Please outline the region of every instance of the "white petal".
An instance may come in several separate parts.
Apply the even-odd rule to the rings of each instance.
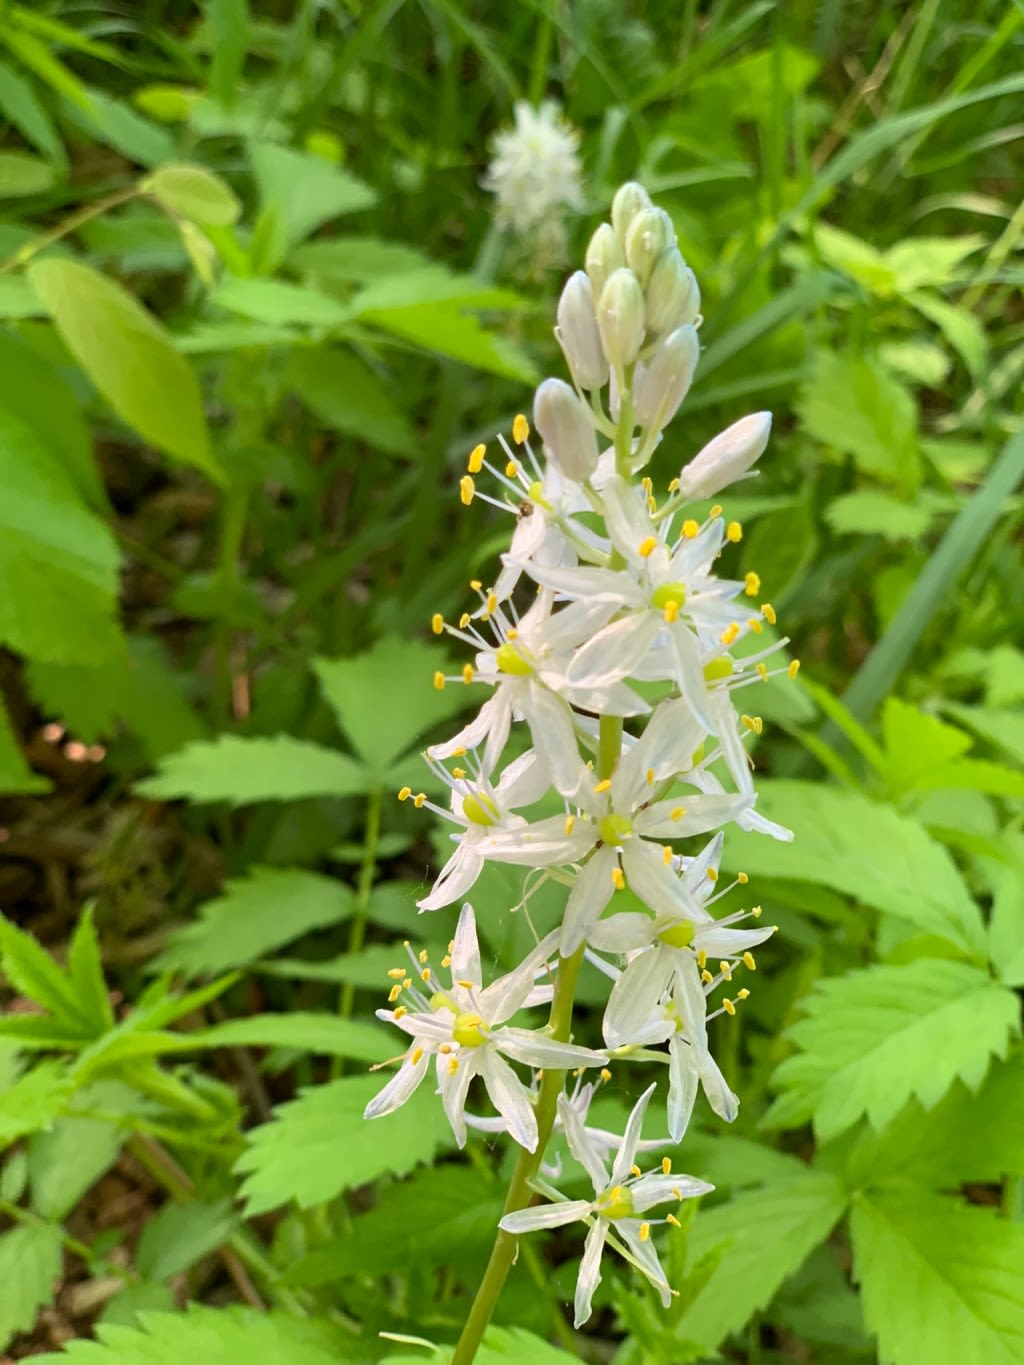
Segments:
[[[537,975],[554,953],[558,930],[554,930],[541,940],[522,962],[511,972],[493,982],[479,994],[480,1012],[490,1025],[500,1024],[528,1003],[538,1003],[533,998],[538,991],[548,994],[551,988],[546,985],[538,987],[533,986]]]
[[[598,1219],[588,1233],[585,1243],[574,1300],[574,1326],[580,1328],[591,1316],[593,1295],[601,1280],[600,1263],[608,1228],[604,1220]]]
[[[638,955],[626,968],[610,993],[603,1020],[603,1035],[609,1047],[614,1048],[633,1043],[637,1035],[657,1011],[673,972],[672,955],[654,947]]]
[[[505,1027],[493,1035],[494,1045],[511,1058],[524,1064],[540,1068],[573,1069],[578,1067],[603,1066],[608,1062],[607,1053],[568,1043],[561,1042],[547,1035],[530,1030],[512,1027]]]
[[[675,774],[688,771],[703,737],[703,731],[685,697],[661,703],[642,735],[620,762],[612,780],[612,798],[616,808],[623,808],[649,796],[651,789],[646,776],[652,771],[655,784]]]
[[[664,1271],[652,1242],[641,1239],[639,1229],[640,1223],[631,1219],[621,1219],[615,1224],[614,1231],[625,1243],[644,1272],[658,1290],[661,1296],[663,1306],[667,1308],[671,1305],[672,1297]]]
[[[572,713],[567,703],[538,682],[532,682],[529,692],[529,704],[524,709],[535,747],[542,753],[555,788],[562,795],[572,797],[578,788],[584,771],[573,726]]]
[[[431,758],[440,759],[449,758],[461,749],[475,749],[485,740],[492,728],[506,726],[510,719],[508,703],[499,692],[485,702],[478,713],[466,726],[450,739],[442,743],[430,746],[427,751]]]
[[[540,799],[550,787],[550,773],[541,755],[535,750],[529,750],[506,766],[495,789],[495,793],[501,806],[506,809],[514,809],[532,804]]]
[[[622,954],[645,947],[654,941],[659,931],[655,920],[649,915],[638,912],[623,912],[611,915],[598,921],[589,932],[588,941],[593,947],[606,952]]]
[[[677,1033],[669,1042],[669,1096],[667,1110],[669,1133],[674,1143],[682,1142],[691,1117],[699,1084],[698,1072],[695,1065],[693,1048]]]
[[[669,627],[675,656],[676,670],[676,680],[681,692],[687,697],[700,724],[710,733],[713,729],[713,719],[709,705],[707,684],[704,677],[698,641],[681,618]]]
[[[524,569],[537,583],[590,605],[622,605],[626,597],[636,596],[635,589],[626,575],[616,571],[595,567],[563,568],[544,567],[534,564],[523,564]]]
[[[364,1111],[364,1118],[371,1119],[391,1113],[405,1103],[422,1081],[429,1063],[431,1052],[424,1050],[417,1061],[411,1061],[414,1050],[406,1056],[400,1069],[368,1104]]]
[[[659,801],[640,814],[635,821],[636,830],[646,836],[671,839],[709,832],[737,819],[746,811],[751,810],[751,798],[740,795],[686,797]],[[671,814],[677,809],[684,813],[675,820]]]
[[[739,792],[745,794],[753,793],[753,783],[748,753],[739,734],[737,716],[728,692],[720,689],[710,695],[710,708],[714,725],[713,732],[718,738],[725,764]]]
[[[510,829],[499,834],[487,836],[475,846],[485,859],[527,866],[543,867],[578,861],[595,843],[597,837],[595,827],[579,820],[571,835],[565,834],[565,817],[560,815]]]
[[[698,924],[711,918],[705,909],[686,888],[684,883],[666,863],[661,849],[643,840],[633,839],[622,851],[622,865],[630,889],[658,915],[670,914]]]
[[[596,1191],[600,1192],[610,1184],[608,1170],[600,1151],[590,1138],[579,1115],[571,1102],[563,1092],[558,1098],[558,1113],[569,1149],[574,1157],[587,1172]]]
[[[593,1207],[591,1201],[576,1200],[539,1205],[505,1215],[499,1222],[498,1226],[503,1230],[517,1235],[540,1229],[559,1227],[580,1220],[588,1215]]]
[[[652,1173],[641,1177],[629,1186],[636,1212],[641,1213],[663,1203],[702,1196],[713,1191],[715,1187],[705,1181],[686,1175]]]
[[[651,1098],[656,1090],[656,1083],[652,1083],[639,1098],[630,1115],[611,1173],[611,1183],[615,1185],[625,1180],[635,1162],[637,1147],[641,1136],[643,1120]]]
[[[711,926],[698,926],[693,945],[695,950],[705,950],[710,957],[719,959],[740,956],[746,951],[761,944],[774,933],[776,926],[769,925],[762,928],[747,930],[739,930],[728,928],[716,928]]]
[[[602,847],[590,858],[577,877],[566,904],[561,932],[560,952],[564,958],[574,953],[585,940],[610,899],[615,888],[612,879],[612,871],[618,864],[617,851],[609,847]]]
[[[708,1050],[697,1056],[702,1088],[713,1111],[726,1122],[733,1122],[737,1116],[740,1102],[738,1098],[728,1085],[720,1069]]]
[[[452,943],[451,954],[451,967],[453,979],[469,981],[478,988],[482,986],[482,973],[480,953],[474,914],[472,906],[467,902],[462,908]]]
[[[444,866],[429,894],[415,902],[422,913],[442,908],[461,898],[473,885],[483,869],[484,861],[478,850],[478,845],[462,838],[456,851]]]
[[[480,1068],[479,1050],[463,1049],[457,1056],[458,1065],[453,1075],[450,1069],[452,1056],[438,1054],[436,1071],[438,1086],[445,1112],[459,1147],[464,1147],[466,1142],[465,1106],[470,1084]]]
[[[636,486],[621,477],[617,476],[608,480],[603,490],[606,527],[610,538],[617,549],[636,567],[643,563],[643,558],[639,553],[639,546],[651,536],[656,534],[654,526],[641,503]]]
[[[538,1132],[536,1118],[528,1091],[510,1066],[491,1047],[483,1048],[482,1071],[485,1086],[494,1106],[505,1120],[507,1131],[518,1144],[531,1152],[535,1151],[538,1140]]]
[[[655,611],[639,609],[609,624],[592,637],[577,653],[566,673],[567,682],[574,688],[589,688],[598,689],[611,686],[626,678],[646,655],[660,627],[660,617]]]
[[[454,1016],[446,1009],[435,1012],[414,1012],[403,1015],[399,1018],[389,1017],[391,1022],[418,1041],[424,1042],[429,1046],[451,1041]]]

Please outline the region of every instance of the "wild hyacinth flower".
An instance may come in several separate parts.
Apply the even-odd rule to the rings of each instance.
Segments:
[[[755,908],[717,918],[714,906],[727,889],[718,884],[723,839],[730,824],[786,841],[792,835],[760,812],[749,747],[764,731],[761,717],[736,705],[740,694],[799,665],[772,662],[786,640],[771,638],[777,617],[754,570],[719,573],[719,558],[738,556],[744,531],[717,505],[698,517],[690,505],[749,475],[767,445],[771,418],[760,412],[739,420],[686,461],[660,498],[645,470],[699,371],[700,290],[677,245],[671,221],[635,183],[624,186],[559,300],[557,334],[572,380],[546,379],[532,406],[539,450],[522,415],[496,461],[477,445],[458,488],[463,506],[480,499],[514,517],[510,544],[492,588],[474,580],[475,604],[452,626],[437,612],[431,626],[468,644],[476,657],[456,676],[435,675],[435,686],[482,683],[491,691],[475,717],[427,753],[435,775],[451,791],[450,809],[413,797],[454,825],[456,850],[418,905],[432,911],[463,896],[490,859],[568,888],[562,920],[508,976],[484,989],[471,912],[464,910],[450,956],[459,962],[449,987],[423,967],[424,989],[400,968],[395,993],[409,1000],[383,1015],[414,1039],[397,1073],[367,1113],[389,1113],[420,1083],[433,1056],[438,1088],[460,1144],[469,1126],[506,1131],[523,1147],[487,1272],[452,1363],[470,1365],[513,1257],[518,1233],[582,1221],[589,1225],[576,1296],[577,1325],[588,1317],[604,1244],[610,1243],[653,1282],[667,1303],[671,1292],[653,1244],[647,1209],[711,1189],[696,1178],[638,1172],[635,1152],[682,1136],[699,1089],[720,1117],[734,1119],[739,1101],[713,1054],[709,1020],[734,1014],[750,991],[744,987],[709,1010],[710,995],[755,964],[751,951],[771,934]],[[579,1067],[599,1066],[610,1053],[617,1065],[667,1064],[669,1138],[640,1136],[653,1085],[632,1111],[621,1143],[586,1122],[592,1083],[579,1080]],[[604,1050],[581,1047],[573,1017],[574,983],[585,956],[611,980],[601,1023]],[[547,1142],[557,1125],[594,1183],[593,1199],[567,1201],[540,1182]],[[547,1030],[517,1029],[508,1022],[518,1007],[550,997]],[[466,1117],[468,1087],[478,1074],[497,1114]],[[616,893],[627,889],[645,909],[622,909]],[[678,843],[711,835],[699,853]],[[534,1069],[524,1081],[505,1059]],[[550,804],[538,817],[529,809],[543,796]],[[577,1071],[576,1089],[565,1093],[568,1072]],[[527,1208],[537,1192],[554,1202]]]
[[[566,240],[564,218],[566,210],[577,211],[582,207],[581,167],[577,152],[579,134],[562,115],[556,102],[546,100],[537,109],[524,100],[515,102],[513,128],[500,131],[493,140],[493,156],[483,183],[496,196],[496,221],[499,227],[512,229],[532,251],[534,268],[539,273],[564,259]]]

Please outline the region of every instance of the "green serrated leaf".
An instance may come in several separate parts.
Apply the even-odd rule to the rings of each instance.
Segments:
[[[41,1224],[17,1227],[0,1236],[0,1349],[4,1349],[15,1335],[32,1328],[39,1308],[51,1301],[63,1267],[63,1246],[62,1233],[60,1227]]]
[[[63,1064],[46,1060],[35,1065],[0,1095],[0,1146],[6,1146],[32,1133],[46,1128],[63,1108],[74,1087]]]
[[[889,540],[917,540],[928,530],[933,518],[932,510],[918,502],[907,502],[881,490],[861,489],[841,496],[830,503],[825,514],[828,524],[839,534],[869,535],[878,534]]]
[[[228,274],[212,295],[212,302],[225,310],[267,325],[291,325],[320,328],[339,328],[350,322],[352,311],[324,293],[317,290],[279,280],[239,278]]]
[[[32,935],[0,916],[0,965],[4,974],[15,989],[53,1016],[54,1021],[86,1039],[93,1038],[100,1030],[92,1014],[92,1000],[82,1001],[74,982]]]
[[[213,455],[197,378],[187,360],[179,353],[162,325],[118,284],[85,265],[70,260],[50,258],[30,265],[27,278],[46,306],[69,350],[114,410],[145,439],[181,462],[197,467],[217,482],[223,482],[223,474]]]
[[[145,1225],[136,1250],[135,1263],[140,1274],[150,1281],[162,1282],[192,1267],[228,1240],[238,1227],[238,1218],[228,1198],[211,1203],[196,1201],[183,1205],[168,1202]]]
[[[264,801],[285,801],[319,797],[346,797],[369,791],[373,778],[351,758],[316,744],[285,735],[269,737],[248,737],[224,735],[213,741],[198,741],[161,760],[157,775],[137,784],[136,791],[147,798],[169,800],[184,798],[202,802],[223,801],[239,806]]]
[[[342,1192],[385,1174],[402,1175],[421,1163],[430,1161],[439,1148],[453,1143],[440,1101],[423,1085],[399,1111],[369,1122],[362,1117],[366,1105],[386,1081],[385,1075],[345,1077],[302,1093],[299,1098],[277,1108],[274,1120],[248,1133],[249,1147],[236,1164],[236,1169],[244,1178],[241,1192],[251,1216],[293,1201],[305,1209],[330,1200]]]
[[[126,1133],[108,1121],[64,1114],[56,1118],[47,1130],[34,1133],[27,1144],[31,1206],[36,1213],[47,1219],[60,1220],[69,1214],[88,1190],[114,1163],[126,1139]],[[117,1082],[105,1081],[86,1088],[77,1094],[75,1104],[80,1107],[117,1112],[134,1106],[135,1094]]]
[[[339,1056],[374,1064],[383,1057],[393,1040],[385,1030],[372,1023],[324,1014],[292,1011],[288,1013],[258,1015],[247,1018],[235,1019],[186,1035],[185,1042],[189,1049],[231,1046],[254,1047],[276,1047],[322,1055]]]
[[[860,1283],[866,1324],[878,1338],[880,1357],[893,1365],[932,1365],[943,1360],[962,1365],[1018,1365],[1024,1356],[1024,1225],[1000,1218],[996,1211],[909,1187],[881,1192],[854,1201],[851,1222],[856,1276]]]
[[[777,1085],[786,1092],[787,1119],[813,1117],[817,1133],[824,1142],[836,1136],[865,1114],[876,1129],[890,1121],[913,1095],[927,1108],[934,1107],[958,1077],[975,1090],[981,1084],[993,1055],[1004,1055],[1011,1035],[1019,1029],[1020,1004],[1015,995],[992,980],[983,969],[946,959],[922,958],[904,965],[881,965],[818,982],[802,1004],[806,1016],[788,1031],[801,1052],[783,1062],[774,1075]]]
[[[268,142],[252,144],[250,155],[254,175],[264,205],[280,206],[286,218],[285,234],[287,245],[296,245],[322,224],[332,219],[373,206],[377,200],[376,192],[357,178],[319,157]]]

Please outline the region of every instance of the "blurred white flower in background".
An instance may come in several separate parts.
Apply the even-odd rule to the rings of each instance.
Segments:
[[[580,161],[577,152],[580,133],[564,118],[557,103],[545,100],[537,109],[525,101],[518,101],[514,108],[515,127],[498,132],[493,139],[493,157],[483,183],[496,197],[496,223],[499,228],[513,230],[531,252],[533,267],[538,273],[562,262],[566,249],[565,212],[581,210],[583,202]]]

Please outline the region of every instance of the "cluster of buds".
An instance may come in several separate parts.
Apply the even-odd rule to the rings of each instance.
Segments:
[[[482,683],[491,693],[468,725],[426,754],[432,770],[451,792],[447,807],[405,787],[398,795],[454,824],[454,852],[418,906],[430,912],[465,898],[489,860],[516,865],[569,887],[562,921],[513,972],[484,986],[473,909],[465,903],[446,961],[452,984],[442,983],[427,963],[396,968],[390,1008],[377,1013],[411,1037],[400,1070],[366,1110],[370,1118],[397,1109],[435,1064],[438,1089],[460,1145],[469,1125],[504,1130],[533,1158],[530,1188],[548,1202],[508,1209],[499,1226],[512,1234],[581,1220],[589,1226],[574,1305],[577,1326],[589,1317],[603,1247],[609,1243],[650,1278],[667,1302],[671,1292],[652,1240],[648,1208],[705,1193],[707,1183],[671,1173],[671,1161],[646,1176],[634,1163],[652,1085],[637,1102],[620,1141],[586,1126],[592,1084],[563,1094],[564,1079],[623,1060],[664,1063],[667,1072],[668,1144],[682,1140],[699,1089],[722,1119],[734,1119],[739,1103],[710,1050],[708,1021],[735,1012],[750,990],[721,991],[756,966],[752,951],[772,933],[756,907],[718,918],[714,906],[747,877],[723,885],[719,872],[725,828],[733,824],[785,841],[791,834],[758,813],[747,742],[762,731],[761,718],[736,709],[736,693],[777,673],[796,674],[797,663],[770,665],[785,640],[765,635],[777,619],[754,571],[730,580],[715,573],[720,554],[742,539],[742,527],[714,506],[698,519],[691,506],[749,473],[766,446],[771,418],[764,412],[743,418],[686,462],[660,502],[643,470],[690,386],[699,360],[700,291],[676,244],[671,221],[636,184],[626,184],[560,297],[557,332],[574,384],[547,378],[536,391],[533,419],[543,450],[533,451],[528,420],[519,416],[497,462],[477,446],[459,488],[464,505],[480,498],[514,514],[516,525],[494,586],[473,582],[476,604],[452,625],[436,614],[432,628],[468,643],[476,657],[452,678],[438,672],[434,685]],[[520,1009],[549,1001],[586,957],[610,980],[600,1048],[581,1048],[555,1005],[547,1028],[514,1027],[507,1022]],[[544,1145],[555,1127],[594,1183],[594,1198],[569,1200],[542,1179]],[[472,1077],[481,1077],[497,1116],[465,1115]],[[509,741],[522,726],[530,736],[526,751],[509,760]],[[528,607],[515,603],[524,578],[534,586]],[[561,807],[555,815],[530,812],[544,798]],[[485,470],[496,487],[477,488]]]

